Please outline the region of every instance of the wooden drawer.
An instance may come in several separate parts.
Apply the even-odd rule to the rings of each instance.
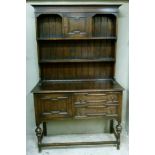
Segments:
[[[72,112],[71,97],[69,95],[65,94],[40,94],[42,95],[38,95],[39,105],[40,103],[39,108],[40,106],[39,112],[39,116],[40,114],[41,119],[52,119],[57,118],[57,119],[61,118],[70,117],[72,116]]]
[[[74,104],[75,112],[74,110],[75,116],[75,118],[94,117],[109,116],[117,116],[118,112],[118,94],[116,93],[75,93],[74,96]]]
[[[76,102],[81,101],[89,101],[96,100],[94,101],[99,100],[101,100],[105,102],[109,103],[113,102],[112,103],[116,102],[117,104],[118,100],[118,93],[75,93],[74,95],[74,99]]]
[[[117,115],[117,106],[104,106],[100,107],[102,106],[99,107],[95,106],[97,107],[93,106],[88,106],[86,107],[76,107],[75,112],[75,118],[79,118],[94,117],[102,117],[106,116],[109,117],[107,116],[112,117],[116,117]]]

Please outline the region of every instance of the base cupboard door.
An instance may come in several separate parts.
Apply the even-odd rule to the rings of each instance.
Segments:
[[[41,120],[55,119],[59,119],[72,117],[72,109],[71,100],[71,96],[67,94],[39,94],[41,95],[36,95],[37,97],[38,102],[36,103],[38,108],[37,109],[37,113],[39,113],[39,116]]]

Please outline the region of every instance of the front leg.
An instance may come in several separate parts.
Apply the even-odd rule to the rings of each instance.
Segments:
[[[118,121],[118,125],[116,126],[117,140],[117,150],[121,149],[120,148],[120,136],[122,128],[121,123],[122,122]]]
[[[39,124],[35,130],[38,141],[38,147],[40,153],[41,151],[41,146],[42,134],[43,134],[42,130],[39,126]]]

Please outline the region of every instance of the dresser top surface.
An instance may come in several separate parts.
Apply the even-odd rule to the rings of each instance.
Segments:
[[[106,91],[123,91],[123,88],[115,81],[111,79],[100,79],[96,80],[63,80],[59,80],[51,81],[53,80],[45,81],[41,81],[36,85],[32,91],[34,93],[47,93],[64,92],[89,92]]]

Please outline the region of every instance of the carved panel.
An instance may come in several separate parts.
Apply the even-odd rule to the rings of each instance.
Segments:
[[[75,14],[71,16],[68,15],[67,17],[64,17],[64,32],[65,37],[87,37],[91,35],[91,31],[92,19],[91,17],[87,16],[87,14],[76,14],[78,13]]]
[[[72,107],[71,102],[71,97],[69,95],[65,94],[45,94],[41,95],[38,95],[38,97],[40,104],[41,107],[40,114],[41,119],[50,119],[59,118],[57,119],[61,118],[70,117],[72,116],[72,110],[71,112]]]

